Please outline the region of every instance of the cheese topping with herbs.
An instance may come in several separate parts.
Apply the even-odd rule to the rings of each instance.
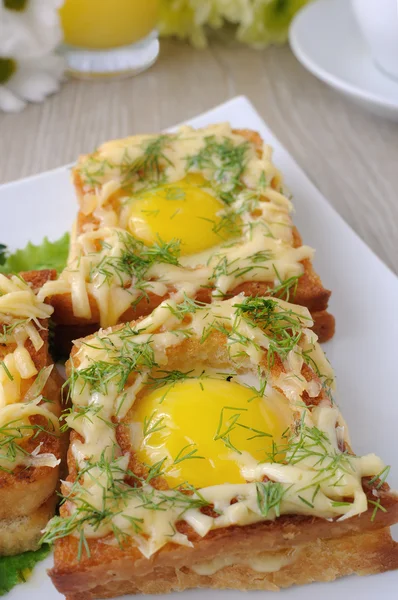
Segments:
[[[192,297],[203,287],[212,287],[215,297],[224,294],[243,283],[254,281],[268,282],[272,287],[299,277],[304,269],[302,261],[313,257],[313,250],[307,246],[294,247],[291,201],[284,195],[280,174],[272,162],[270,149],[266,144],[260,150],[242,136],[233,132],[227,123],[198,130],[183,126],[177,133],[157,136],[138,136],[104,144],[94,154],[83,158],[75,170],[80,189],[81,213],[85,218],[84,223],[75,228],[68,265],[58,280],[47,282],[40,293],[40,299],[57,294],[71,294],[74,316],[87,319],[92,318],[92,301],[98,307],[101,327],[106,327],[117,323],[128,309],[150,293],[160,297],[183,290]],[[216,199],[220,208],[211,220],[206,213],[196,221],[187,214],[186,226],[181,229],[189,239],[204,222],[212,221],[208,226],[219,242],[197,252],[184,253],[184,242],[179,236],[165,240],[155,235],[149,246],[146,232],[143,238],[137,237],[137,230],[129,231],[132,211],[138,202],[145,203],[149,198],[164,205],[175,199],[189,200],[190,193],[195,195],[195,211],[203,204],[197,194]],[[139,231],[146,231],[149,220],[159,211],[142,209],[139,213]],[[157,227],[162,229],[172,228],[182,208],[178,208],[167,217],[168,226],[161,214]],[[187,178],[196,182],[186,184]]]
[[[3,351],[0,363],[0,470],[12,471],[17,465],[54,467],[60,462],[54,455],[40,453],[40,444],[30,454],[24,448],[24,442],[39,432],[39,426],[30,423],[30,417],[40,415],[46,419],[52,432],[58,432],[59,428],[58,420],[47,403],[42,403],[42,391],[51,373],[52,366],[45,367],[39,373],[25,344],[29,340],[37,353],[44,343],[39,333],[42,327],[39,320],[49,318],[53,311],[52,307],[39,301],[29,285],[20,278],[15,276],[8,278],[0,273],[0,341],[5,351]],[[26,381],[34,379],[33,383],[26,390]]]
[[[334,386],[333,372],[310,328],[313,322],[307,309],[270,298],[247,298],[241,295],[232,299],[204,306],[186,297],[183,302],[165,301],[149,316],[136,324],[101,332],[81,344],[73,359],[70,379],[72,408],[66,422],[82,437],[73,440],[70,448],[78,467],[73,481],[64,482],[65,514],[52,520],[47,528],[44,539],[49,542],[71,534],[80,538],[79,553],[89,550],[87,539],[113,535],[115,543],[123,544],[127,536],[147,558],[169,542],[192,546],[189,536],[179,531],[178,522],[185,521],[199,536],[204,536],[212,529],[234,525],[245,525],[275,519],[284,514],[299,514],[341,520],[363,513],[369,506],[361,481],[363,476],[385,477],[388,469],[376,455],[358,457],[348,452],[345,426],[331,397]],[[239,463],[244,483],[195,488],[189,482],[171,489],[158,489],[155,483],[171,460],[168,456],[149,465],[147,475],[138,477],[130,471],[130,451],[161,425],[149,413],[141,423],[129,423],[130,410],[155,386],[171,386],[185,378],[214,377],[216,370],[219,378],[229,381],[233,379],[267,401],[288,403],[292,424],[284,433],[280,444],[275,443],[264,460],[257,460],[231,443],[230,436],[240,416],[235,414],[226,424],[228,429],[221,434],[221,423],[214,435],[223,440],[229,458]],[[212,336],[221,334],[227,346],[209,359],[211,368],[201,354],[200,346],[195,354],[197,363],[189,373],[168,368],[170,356],[178,353],[179,345],[188,339],[204,345]],[[118,430],[123,431],[130,426],[131,442],[129,451],[123,450],[118,441]],[[195,459],[195,449],[182,448],[177,461]],[[201,512],[204,507],[213,507],[213,516]],[[313,373],[310,378],[303,375],[303,365]],[[127,484],[126,477],[137,482],[135,486]],[[262,433],[250,427],[255,437]],[[188,367],[185,355],[180,362]]]

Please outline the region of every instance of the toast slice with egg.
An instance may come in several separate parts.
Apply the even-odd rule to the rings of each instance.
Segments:
[[[314,316],[314,329],[322,342],[330,339],[334,332],[334,319],[327,311],[330,291],[324,288],[312,265],[313,250],[303,244],[291,218],[293,207],[284,189],[281,175],[272,161],[272,151],[255,131],[234,130],[226,123],[200,130],[184,127],[176,133],[132,137],[103,144],[94,154],[82,156],[73,171],[73,179],[79,203],[79,211],[73,234],[68,266],[58,279],[45,285],[40,298],[49,300],[54,307],[54,320],[61,325],[88,326],[98,324],[105,327],[147,315],[167,297],[185,294],[206,302],[218,297],[232,297],[241,291],[250,296],[271,294],[307,307]]]
[[[398,496],[391,492],[385,480],[389,470],[376,455],[356,456],[350,446],[347,427],[333,397],[335,376],[312,330],[309,309],[274,298],[240,296],[206,305],[185,297],[184,302],[164,301],[150,316],[105,330],[75,342],[68,369],[72,408],[66,419],[72,431],[68,457],[68,476],[62,487],[63,501],[59,515],[48,524],[43,540],[55,544],[55,563],[50,575],[57,589],[70,600],[88,600],[132,593],[162,593],[194,587],[250,589],[272,589],[317,581],[327,581],[348,574],[378,573],[398,567],[398,546],[392,539],[388,528],[398,521]]]
[[[38,301],[35,291],[56,274],[51,271],[37,271],[9,277],[0,275],[0,468],[0,555],[16,554],[38,548],[42,530],[55,510],[62,445],[59,429],[61,377],[56,371],[48,351],[48,320],[53,311],[53,307]]]

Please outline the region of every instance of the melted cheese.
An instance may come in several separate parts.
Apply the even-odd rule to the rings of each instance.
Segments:
[[[135,401],[136,394],[141,392],[150,373],[150,367],[141,369],[139,378],[128,382],[122,391],[111,379],[103,392],[90,392],[88,384],[79,378],[79,372],[97,362],[115,364],[126,337],[135,345],[149,347],[158,366],[167,365],[167,350],[183,341],[187,335],[202,338],[213,328],[234,328],[227,345],[232,364],[246,377],[259,377],[258,367],[272,341],[267,332],[239,317],[235,306],[244,300],[242,295],[227,301],[216,302],[192,313],[190,322],[181,321],[176,312],[178,306],[171,300],[163,303],[150,315],[135,325],[113,331],[99,331],[96,343],[82,344],[76,355],[74,369],[76,382],[72,391],[72,402],[77,409],[94,408],[87,416],[69,415],[68,422],[84,439],[72,442],[72,451],[79,467],[85,471],[90,464],[89,474],[82,474],[79,485],[79,493],[68,499],[68,510],[71,515],[88,504],[99,511],[104,511],[104,492],[111,478],[119,490],[119,494],[106,496],[111,517],[103,520],[93,528],[83,523],[84,533],[89,537],[102,537],[112,533],[114,526],[130,535],[144,556],[149,557],[168,542],[190,546],[189,538],[175,530],[175,523],[182,518],[202,537],[211,530],[236,525],[246,525],[274,519],[283,514],[298,514],[316,516],[327,519],[346,519],[366,511],[369,505],[361,483],[363,476],[374,476],[383,470],[385,464],[375,455],[358,457],[340,452],[340,437],[345,427],[337,407],[324,398],[319,406],[308,410],[303,401],[304,391],[314,398],[321,388],[315,374],[326,368],[325,379],[333,381],[333,373],[312,331],[306,327],[312,323],[307,309],[276,300],[274,311],[287,311],[301,328],[302,335],[296,346],[288,353],[284,362],[285,374],[274,379],[270,372],[264,394],[277,400],[281,389],[290,403],[290,409],[301,425],[291,440],[284,462],[258,462],[243,453],[239,458],[246,483],[217,485],[199,489],[189,498],[209,502],[218,514],[212,517],[202,513],[199,508],[184,504],[184,496],[178,499],[175,490],[158,491],[147,482],[140,488],[131,489],[124,481],[130,455],[122,454],[117,442],[115,427],[108,425],[111,420],[119,421]],[[264,512],[258,499],[264,479],[279,485],[282,492],[280,500]],[[304,357],[313,352],[309,366],[313,368],[314,379],[308,382],[301,374]],[[162,510],[148,509],[148,503],[153,506],[159,505]],[[139,522],[139,530],[133,526]]]
[[[239,215],[242,233],[236,239],[223,242],[205,251],[180,257],[178,265],[156,262],[145,274],[145,292],[161,296],[172,293],[175,288],[193,296],[204,286],[213,286],[215,295],[223,294],[243,283],[258,281],[274,285],[303,273],[303,260],[312,258],[313,250],[307,246],[293,247],[292,204],[282,192],[281,176],[272,161],[272,151],[265,144],[260,152],[240,135],[233,132],[227,123],[200,130],[183,127],[175,135],[165,136],[160,159],[163,178],[168,184],[179,181],[189,172],[200,172],[210,185],[205,190],[222,201],[222,195],[234,190],[232,203],[221,210],[218,216]],[[99,309],[101,327],[107,327],[116,323],[143,292],[135,276],[110,266],[110,258],[114,266],[125,252],[120,233],[127,230],[130,211],[129,204],[144,187],[151,183],[143,176],[132,178],[127,191],[124,180],[128,167],[144,163],[147,149],[159,139],[152,136],[138,136],[103,144],[94,155],[87,157],[77,166],[76,173],[82,184],[81,211],[89,220],[73,238],[68,265],[58,280],[46,282],[40,293],[40,300],[55,294],[70,294],[75,317],[92,319],[90,297]],[[233,165],[221,166],[219,157],[215,156],[199,165],[189,164],[189,160],[205,149],[210,138],[219,144],[229,142],[231,157],[236,149],[246,147],[238,170]],[[245,187],[236,191],[234,185],[238,176]],[[106,275],[103,268],[104,260],[107,264]]]
[[[15,276],[9,278],[0,273],[0,315],[5,315],[22,319],[44,319],[49,317],[53,313],[53,308],[39,300],[30,287],[21,279]]]
[[[205,576],[211,576],[220,570],[230,566],[246,566],[254,571],[262,573],[270,573],[279,571],[284,567],[294,562],[298,556],[298,550],[292,551],[282,551],[273,553],[269,552],[259,553],[253,557],[245,558],[225,555],[217,557],[210,561],[195,564],[190,567],[191,570],[200,575]]]

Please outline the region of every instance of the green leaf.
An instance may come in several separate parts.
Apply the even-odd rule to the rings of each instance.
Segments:
[[[51,546],[47,544],[43,544],[37,551],[30,551],[14,556],[6,556],[0,557],[0,596],[6,594],[15,586],[26,581],[35,565],[46,557],[50,552]]]
[[[0,244],[0,272],[6,274],[18,273],[22,271],[38,270],[43,269],[56,269],[58,273],[65,267],[69,250],[70,235],[66,232],[60,239],[54,242],[50,242],[46,236],[40,245],[34,245],[30,241],[24,249],[20,249],[11,254],[7,255],[4,246]]]

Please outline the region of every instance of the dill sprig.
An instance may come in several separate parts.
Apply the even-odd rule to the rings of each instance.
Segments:
[[[145,182],[149,185],[159,184],[165,182],[165,167],[174,165],[165,154],[167,146],[176,139],[176,135],[166,134],[162,134],[144,141],[142,144],[142,155],[132,161],[127,147],[125,150],[120,164],[121,182],[123,188],[129,188],[136,182]]]
[[[200,310],[208,305],[204,302],[200,302],[189,297],[184,293],[184,300],[176,305],[174,306],[168,304],[166,305],[172,315],[176,317],[181,320],[183,320],[185,316],[191,314],[195,314],[199,310]]]
[[[348,474],[352,474],[355,470],[354,466],[352,462],[353,455],[335,449],[331,444],[327,434],[315,426],[309,426],[304,423],[307,409],[302,412],[300,420],[293,429],[287,429],[282,436],[283,441],[280,445],[273,443],[271,452],[267,453],[267,460],[280,464],[297,465],[311,458],[312,466],[315,472],[313,480],[308,486],[301,488],[301,491],[314,487],[319,489],[319,485],[323,482],[335,478],[338,471]],[[334,484],[336,486],[339,484],[337,480]]]
[[[160,417],[156,420],[156,415],[157,411],[155,410],[149,417],[145,416],[143,423],[143,436],[144,438],[152,434],[165,428],[166,426],[164,423],[164,416]]]
[[[371,486],[377,482],[376,489],[380,489],[385,483],[390,471],[391,468],[388,464],[380,473],[376,474],[373,478],[369,480],[368,484]]]
[[[291,296],[294,298],[296,294],[299,280],[302,274],[290,277],[285,280],[282,279],[275,265],[272,266],[278,281],[280,283],[267,291],[266,295],[274,296],[284,300],[288,302]]]
[[[149,376],[148,380],[148,384],[152,389],[157,389],[166,385],[174,385],[178,382],[183,381],[189,379],[196,379],[196,376],[190,375],[194,372],[194,368],[192,370],[185,372],[178,370],[160,370],[156,371],[156,376]]]
[[[32,424],[21,421],[21,419],[15,419],[0,427],[0,471],[11,472],[11,470],[1,465],[2,460],[12,463],[30,454],[22,445],[28,438],[31,442],[37,439],[42,432],[52,436],[57,436],[53,422],[49,418],[44,426],[37,423]]]
[[[86,157],[83,163],[78,165],[77,170],[84,184],[94,187],[101,184],[107,170],[111,170],[117,167],[107,159],[100,158],[97,151]]]
[[[205,457],[198,455],[197,456],[198,449],[196,448],[192,448],[194,449],[188,451],[188,449],[196,445],[193,442],[192,444],[188,444],[180,450],[176,457],[174,459],[172,465],[176,465],[186,460],[195,459],[204,459]]]
[[[242,259],[241,257],[229,261],[226,255],[221,255],[214,267],[211,275],[211,279],[215,280],[221,277],[228,277],[232,276],[236,279],[242,277],[255,269],[261,269],[268,270],[269,266],[265,264],[273,259],[273,253],[268,250],[262,250]]]
[[[93,417],[96,417],[103,422],[110,428],[115,428],[116,424],[111,421],[104,418],[100,414],[103,408],[103,405],[97,405],[91,404],[87,406],[75,406],[65,409],[62,414],[62,418],[64,419],[70,418],[70,420],[74,421],[80,418],[84,418],[93,424]],[[66,420],[60,429],[62,433],[69,430],[70,425]]]
[[[221,410],[218,424],[214,440],[222,440],[226,447],[241,455],[243,453],[231,442],[231,433],[239,427],[245,429],[255,435],[249,435],[246,441],[249,441],[259,437],[272,437],[272,435],[268,433],[248,426],[238,421],[242,416],[242,412],[245,412],[249,409],[237,407],[224,406]],[[227,417],[225,411],[237,411],[233,414]]]
[[[178,382],[181,382],[190,379],[199,379],[195,375],[191,375],[195,370],[191,370],[187,372],[183,372],[178,370],[173,370],[169,371],[165,370],[159,370],[156,372],[157,376],[150,375],[148,379],[148,386],[154,389],[158,389],[166,386],[166,389],[162,397],[160,398],[159,403],[162,403],[168,394]]]
[[[243,188],[241,177],[245,169],[247,158],[247,154],[250,144],[246,141],[236,145],[230,138],[224,138],[221,142],[217,140],[216,136],[212,135],[204,138],[204,146],[197,154],[186,157],[186,169],[189,171],[202,170],[210,171],[211,177],[214,183],[219,185],[220,189],[218,191],[219,196],[226,204],[230,204],[234,202],[236,193]]]
[[[369,500],[368,498],[368,503],[374,506],[374,509],[371,516],[371,522],[373,522],[375,520],[378,510],[380,510],[385,513],[387,512],[387,509],[381,504],[380,500]]]
[[[290,309],[285,310],[274,300],[270,298],[256,297],[246,297],[243,302],[235,305],[237,316],[242,318],[251,325],[260,327],[265,333],[270,341],[267,354],[267,359],[270,367],[274,362],[275,354],[279,356],[282,360],[286,358],[289,352],[295,348],[300,340],[303,326],[302,322],[306,318]]]
[[[96,256],[103,255],[100,259],[98,263],[94,260],[90,271],[89,280],[92,281],[98,276],[102,276],[103,282],[109,285],[116,279],[121,286],[125,286],[126,279],[134,283],[134,287],[142,290],[150,284],[146,280],[146,275],[149,269],[155,264],[162,263],[179,266],[180,245],[180,241],[176,240],[172,240],[169,242],[163,242],[160,238],[152,246],[147,246],[141,241],[137,239],[126,231],[116,231],[117,235],[122,248],[120,256],[111,256],[107,251],[112,249],[112,245],[107,242],[102,242],[101,248],[96,254]]]
[[[72,371],[69,380],[70,394],[73,394],[77,382],[79,381],[82,386],[82,391],[87,384],[91,393],[96,392],[107,394],[109,383],[115,385],[118,393],[122,392],[129,378],[132,373],[140,373],[144,370],[149,370],[156,365],[154,352],[149,342],[141,343],[135,343],[134,336],[120,337],[122,343],[120,347],[116,347],[113,343],[111,337],[104,336],[104,337],[97,336],[98,347],[102,347],[108,351],[107,360],[91,360],[91,364],[87,367],[81,369],[72,367]]]
[[[280,517],[280,508],[283,497],[287,490],[281,483],[270,481],[265,482],[256,482],[256,486],[257,504],[262,516],[267,517],[271,509],[274,509],[276,517]]]
[[[0,344],[8,345],[13,338],[13,334],[16,328],[27,323],[29,319],[21,319],[15,320],[13,319],[11,323],[5,324],[0,324]]]

